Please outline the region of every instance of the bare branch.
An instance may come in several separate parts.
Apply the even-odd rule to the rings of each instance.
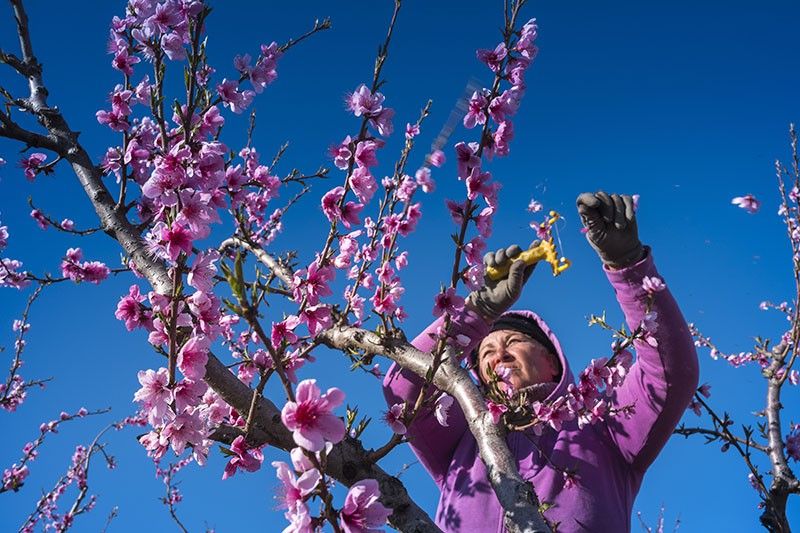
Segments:
[[[221,253],[230,246],[239,246],[246,249],[255,255],[258,260],[278,276],[287,286],[291,286],[293,274],[289,268],[283,265],[264,250],[245,240],[237,237],[232,237],[227,239],[220,244],[218,249]]]

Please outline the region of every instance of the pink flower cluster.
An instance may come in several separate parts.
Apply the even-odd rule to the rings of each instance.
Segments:
[[[621,406],[615,410],[610,407],[608,400],[615,388],[622,384],[629,371],[632,361],[632,355],[626,349],[616,354],[610,365],[607,358],[593,359],[581,373],[577,384],[571,383],[568,387],[566,394],[547,402],[533,402],[532,409],[534,420],[533,430],[537,434],[541,434],[547,425],[558,432],[564,422],[576,419],[580,428],[603,420],[607,417],[619,414],[626,416],[632,412],[634,406]],[[496,414],[490,409],[494,418],[499,418],[501,413]],[[502,411],[498,407],[494,407],[493,411]]]
[[[35,512],[29,516],[27,521],[21,526],[20,531],[26,533],[34,533],[36,524],[40,521],[45,521],[42,530],[67,531],[73,524],[76,515],[91,511],[94,507],[96,502],[96,495],[89,496],[88,501],[79,508],[62,514],[58,510],[58,502],[70,486],[74,485],[81,491],[88,489],[87,479],[88,463],[90,452],[84,445],[78,445],[72,456],[70,465],[65,475],[61,477],[52,490],[42,495],[37,504]]]
[[[4,470],[0,487],[0,493],[11,490],[15,492],[19,490],[29,473],[29,469],[27,463],[35,460],[38,455],[38,448],[42,445],[48,433],[58,433],[58,428],[61,423],[99,413],[104,411],[90,412],[84,408],[80,408],[76,413],[72,414],[65,412],[61,412],[58,419],[43,423],[39,427],[40,435],[36,440],[26,443],[22,449],[23,455],[21,459],[10,467]]]
[[[120,299],[115,316],[124,322],[128,330],[143,328],[149,332],[149,341],[156,346],[169,345],[172,325],[188,334],[182,344],[177,346],[176,363],[184,378],[170,387],[167,368],[141,370],[138,377],[141,387],[133,397],[154,429],[139,439],[150,455],[159,460],[170,447],[179,456],[190,444],[195,461],[204,464],[210,442],[207,437],[211,430],[224,421],[236,426],[245,424],[214,391],[209,389],[203,380],[212,342],[225,330],[226,322],[221,315],[220,302],[212,291],[218,253],[212,250],[197,255],[187,278],[187,286],[195,289],[194,293],[174,301],[169,297],[151,291],[146,299],[134,284],[128,294]],[[241,457],[242,464],[251,465]]]
[[[64,258],[61,263],[60,267],[63,276],[77,283],[85,281],[98,284],[109,276],[110,270],[104,263],[97,261],[91,261],[81,262],[82,256],[82,252],[80,248],[71,248],[67,250]]]
[[[27,272],[18,270],[22,267],[23,263],[17,260],[0,256],[0,287],[6,287],[22,289],[28,286],[29,282],[27,278]],[[4,225],[0,225],[0,254],[8,245],[9,236],[8,227]]]
[[[447,200],[447,207],[456,225],[474,221],[480,234],[465,245],[465,257],[468,267],[463,275],[464,282],[472,290],[478,290],[484,283],[481,253],[486,247],[484,239],[490,235],[492,218],[497,208],[497,196],[501,184],[492,181],[491,173],[482,169],[482,158],[484,154],[490,159],[508,155],[514,134],[512,118],[517,111],[525,91],[524,73],[531,64],[538,51],[535,42],[537,35],[537,26],[533,18],[517,32],[511,32],[518,38],[499,43],[494,49],[477,50],[477,56],[495,75],[495,87],[500,87],[504,81],[510,85],[502,91],[485,89],[475,91],[469,99],[463,123],[466,128],[484,126],[479,142],[458,142],[455,147],[458,180],[464,180],[467,191],[467,200],[463,203]],[[487,206],[476,213],[476,202],[481,197]]]
[[[29,181],[33,181],[37,174],[41,171],[48,173],[49,169],[42,167],[47,158],[47,154],[35,152],[29,155],[28,158],[20,160],[19,165],[23,170],[24,175]]]
[[[712,359],[716,360],[721,358],[725,360],[735,368],[737,368],[752,362],[756,362],[763,369],[769,366],[771,361],[769,357],[762,352],[757,351],[755,352],[743,352],[727,354],[721,352],[712,342],[711,338],[703,335],[692,322],[688,324],[690,333],[695,339],[694,343],[696,347],[704,347],[709,348],[709,353]],[[791,329],[783,334],[781,338],[782,342],[789,344],[791,337]],[[789,379],[798,379],[790,374]],[[779,369],[779,373],[785,370]]]
[[[274,461],[272,465],[281,484],[279,488],[277,497],[279,508],[286,510],[284,514],[290,525],[286,530],[296,533],[312,533],[318,529],[311,524],[320,522],[312,516],[307,502],[317,495],[320,482],[324,482],[322,475],[304,451],[300,448],[295,448],[290,452],[292,467],[281,461]],[[345,533],[375,533],[386,523],[391,511],[379,502],[380,492],[377,481],[369,478],[353,484],[346,495],[344,504],[339,515],[339,525]],[[319,464],[319,453],[315,459]]]
[[[240,435],[233,440],[230,450],[232,456],[226,465],[222,478],[223,480],[234,475],[239,468],[249,472],[253,472],[259,470],[264,459],[261,448],[249,448],[245,441],[244,436]]]

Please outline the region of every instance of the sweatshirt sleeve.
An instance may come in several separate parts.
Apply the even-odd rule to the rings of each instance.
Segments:
[[[438,485],[442,484],[453,457],[456,446],[467,429],[467,424],[459,404],[454,401],[448,412],[447,427],[440,425],[432,408],[423,408],[408,429],[406,436],[413,451]],[[413,405],[424,381],[422,378],[394,363],[388,371],[383,383],[384,395],[389,406],[404,402]],[[468,311],[452,323],[455,335],[465,335],[471,340],[464,351],[468,353],[488,334],[489,326],[483,319],[473,312]],[[440,318],[435,321],[412,341],[412,345],[421,351],[430,352],[434,347],[433,338],[444,320]],[[428,397],[438,390],[432,385],[428,391]]]
[[[634,413],[628,418],[622,415],[609,419],[607,425],[612,438],[626,461],[642,472],[653,462],[677,426],[697,387],[699,370],[696,350],[684,318],[668,287],[656,293],[651,312],[655,313],[655,346],[641,340],[634,342],[637,358],[624,382],[612,396],[613,408],[634,404]],[[640,325],[645,315],[648,296],[642,285],[644,277],[659,277],[649,247],[645,247],[645,257],[634,265],[618,270],[604,268],[631,331]]]

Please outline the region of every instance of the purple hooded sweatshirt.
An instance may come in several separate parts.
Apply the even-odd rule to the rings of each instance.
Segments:
[[[530,430],[509,433],[506,441],[517,462],[521,476],[532,483],[540,501],[553,505],[544,514],[549,521],[559,523],[558,531],[630,532],[632,507],[645,472],[666,443],[687,407],[698,384],[698,363],[695,348],[685,321],[669,289],[656,293],[653,309],[657,314],[656,347],[640,341],[635,344],[637,358],[624,382],[611,396],[612,408],[635,404],[635,413],[627,419],[621,416],[579,428],[576,420],[565,422],[559,432],[547,427],[539,437]],[[407,432],[410,446],[441,491],[435,522],[446,532],[479,533],[504,531],[502,509],[491,487],[474,438],[458,405],[454,403],[449,412],[448,428],[440,425],[431,410],[420,413]],[[645,276],[658,276],[650,251],[648,247],[645,258],[626,268],[614,271],[604,268],[631,330],[640,324],[645,313],[647,297],[641,283]],[[389,405],[415,399],[423,380],[394,364],[384,380],[384,393]],[[529,311],[515,311],[535,319],[553,342],[563,369],[560,381],[549,399],[564,394],[574,378],[558,339],[541,318]],[[456,332],[472,339],[470,350],[489,333],[489,324],[470,312],[455,322]],[[438,320],[412,342],[415,347],[426,352],[434,348],[430,335],[442,323]],[[552,465],[577,472],[577,486],[565,488],[563,477]]]

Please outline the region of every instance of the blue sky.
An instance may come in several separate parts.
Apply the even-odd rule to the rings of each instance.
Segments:
[[[751,349],[753,336],[777,338],[787,326],[782,315],[758,310],[760,300],[791,300],[794,293],[789,248],[780,219],[773,161],[788,156],[787,123],[799,119],[800,60],[795,45],[800,6],[794,2],[560,2],[544,0],[530,3],[524,14],[540,21],[540,55],[528,75],[529,90],[516,119],[510,157],[492,162],[491,170],[503,184],[491,247],[533,240],[525,207],[532,196],[565,216],[559,233],[573,268],[555,280],[542,269],[531,280],[519,305],[537,310],[560,336],[566,354],[577,368],[605,353],[611,341],[603,331],[586,328],[586,316],[606,310],[613,324],[623,320],[599,261],[580,233],[573,202],[580,192],[599,190],[641,195],[638,228],[686,317],[729,353]],[[60,284],[48,289],[33,309],[24,377],[56,379],[43,391],[34,391],[16,414],[0,413],[0,464],[4,468],[18,458],[22,444],[36,437],[39,423],[56,417],[60,411],[111,406],[114,414],[69,424],[48,439],[23,491],[0,496],[0,529],[17,528],[34,506],[41,489],[49,488],[65,468],[75,444],[89,440],[104,424],[132,412],[137,370],[161,365],[141,334],[128,334],[112,313],[132,279],[117,277],[97,287]],[[312,171],[328,161],[325,149],[356,129],[358,123],[344,111],[343,95],[371,77],[374,55],[391,11],[391,1],[307,2],[258,7],[243,1],[216,2],[208,26],[208,50],[220,78],[232,73],[231,57],[303,33],[317,17],[331,16],[334,28],[293,49],[279,63],[279,78],[254,103],[259,116],[254,142],[266,159],[285,141],[292,143],[279,169]],[[475,60],[474,49],[494,46],[502,20],[502,2],[408,1],[402,10],[385,72],[387,105],[395,108],[397,126],[413,120],[429,97],[435,102],[420,139],[422,148],[434,138],[471,77],[488,84],[490,73]],[[92,2],[79,11],[74,4],[37,1],[28,5],[32,35],[51,96],[96,159],[116,140],[93,117],[118,79],[104,50],[109,20],[123,10],[123,2]],[[662,503],[670,524],[680,515],[682,531],[752,531],[758,528],[755,491],[747,484],[745,464],[730,451],[722,455],[718,445],[674,437],[648,473],[634,507],[653,524]],[[83,239],[38,229],[28,215],[27,196],[53,216],[72,218],[79,227],[93,226],[95,214],[68,168],[60,166],[54,175],[27,182],[15,166],[19,146],[0,139],[0,156],[10,162],[0,170],[0,219],[12,232],[8,253],[36,272],[54,272],[66,247],[81,245],[87,257],[118,265],[119,248],[103,234]],[[274,469],[219,482],[224,461],[215,453],[204,470],[192,467],[181,476],[185,500],[177,511],[192,532],[207,525],[221,531],[281,530],[284,518],[273,510]],[[98,463],[90,484],[100,497],[96,510],[79,520],[76,531],[99,531],[113,506],[120,510],[109,531],[136,531],[144,524],[156,531],[172,529],[151,464],[130,430],[107,437],[119,466],[109,472]],[[450,272],[452,227],[443,200],[462,196],[451,162],[435,172],[437,190],[426,199],[421,227],[406,241],[411,263],[405,274],[406,331],[412,336],[431,320],[432,296]],[[701,380],[712,384],[712,404],[741,424],[756,424],[750,413],[763,407],[764,383],[755,367],[734,370],[700,350]],[[384,405],[376,379],[347,373],[348,363],[335,352],[320,352],[318,362],[304,375],[318,374],[322,386],[342,385],[349,403],[378,418]],[[317,200],[325,188],[320,187],[286,219],[286,229],[274,244],[276,251],[297,249],[306,261],[323,241],[326,224]],[[436,489],[417,463],[401,476],[416,500],[432,514],[436,507]],[[26,294],[5,290],[0,293],[0,344],[11,348],[10,324],[21,312]],[[0,8],[0,48],[16,51],[10,7]],[[245,118],[229,116],[223,141],[235,148],[244,144]],[[762,211],[752,216],[729,204],[732,197],[752,192],[763,201]],[[397,134],[379,155],[382,172],[389,172],[403,140]],[[391,473],[414,460],[408,449],[398,449],[382,466]],[[798,391],[785,390],[785,421],[798,420]],[[389,432],[375,423],[364,436],[367,447],[381,444]],[[11,90],[22,90],[9,69],[2,69],[0,83]],[[458,127],[448,145],[475,135]],[[789,519],[800,519],[796,502],[791,501]],[[286,456],[266,449],[267,462]],[[421,149],[411,158],[413,167],[425,156]]]

